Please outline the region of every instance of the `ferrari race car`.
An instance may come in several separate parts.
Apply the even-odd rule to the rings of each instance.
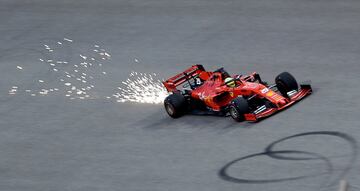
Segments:
[[[173,118],[177,118],[189,113],[196,114],[210,114],[226,116],[230,114],[233,119],[237,121],[255,121],[273,114],[288,107],[313,92],[310,84],[298,84],[295,78],[289,72],[284,72],[275,77],[275,84],[269,84],[261,79],[259,74],[255,72],[249,75],[244,76],[240,75],[231,76],[223,68],[213,71],[206,71],[202,65],[193,65],[193,66],[163,82],[163,83],[170,95],[165,98],[164,103],[165,109],[169,116]]]

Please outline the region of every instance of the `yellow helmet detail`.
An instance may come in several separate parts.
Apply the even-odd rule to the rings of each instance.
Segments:
[[[225,82],[225,83],[228,87],[232,87],[232,88],[236,86],[236,84],[234,78],[229,77],[227,78],[226,78],[224,82]]]

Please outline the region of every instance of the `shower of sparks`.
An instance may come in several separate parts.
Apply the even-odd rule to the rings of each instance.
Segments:
[[[135,72],[131,72],[129,78],[125,81],[122,82],[122,87],[118,87],[119,92],[113,95],[116,98],[117,102],[130,102],[145,103],[149,103],[158,104],[163,102],[168,93],[160,80],[154,79],[157,74],[148,74]]]
[[[12,96],[18,95],[39,96],[52,96],[50,95],[64,96],[69,99],[79,99],[83,100],[103,98],[112,101],[121,102],[148,103],[157,104],[162,103],[168,94],[161,81],[157,78],[155,73],[150,74],[135,72],[131,72],[128,79],[122,82],[120,86],[116,89],[115,93],[106,92],[106,89],[94,89],[98,81],[104,78],[110,78],[111,74],[103,65],[106,61],[111,59],[111,55],[102,47],[96,44],[86,48],[77,49],[79,45],[71,39],[65,38],[40,45],[43,58],[38,58],[40,66],[49,71],[46,75],[34,76],[35,79],[31,82],[31,87],[21,84],[13,84],[7,93]],[[27,73],[31,67],[30,65],[25,67],[17,64],[16,69],[22,70],[21,74]],[[70,56],[65,53],[71,51],[75,56]],[[134,61],[140,63],[139,58],[135,58]]]
[[[92,89],[96,86],[96,81],[102,79],[106,73],[102,66],[106,60],[111,60],[111,54],[99,45],[94,45],[87,48],[76,49],[79,45],[69,38],[63,38],[63,40],[54,41],[50,43],[42,44],[41,49],[42,55],[43,57],[38,59],[41,63],[41,66],[47,70],[51,71],[50,76],[37,76],[35,81],[33,83],[33,90],[28,87],[14,86],[11,87],[8,92],[9,95],[23,95],[21,94],[36,96],[62,95],[71,99],[94,99],[97,93]],[[68,50],[80,56],[69,60],[69,55],[64,54],[64,52],[68,52]],[[16,68],[24,71],[21,73],[27,73],[31,67],[24,67],[17,64]],[[95,47],[100,50],[96,52],[90,51]]]

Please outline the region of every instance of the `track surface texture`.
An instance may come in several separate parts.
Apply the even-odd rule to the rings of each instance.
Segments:
[[[58,0],[0,0],[0,191],[37,191],[41,190],[64,191],[150,191],[226,191],[235,190],[258,191],[300,191],[337,190],[339,179],[347,179],[351,184],[350,190],[358,190],[360,167],[357,142],[360,137],[359,115],[360,77],[360,1],[354,0],[337,1],[333,0],[226,0],[222,1],[214,0],[102,0]],[[161,104],[119,103],[101,97],[86,100],[68,99],[63,95],[33,96],[22,94],[8,95],[12,86],[35,88],[39,85],[33,81],[44,78],[51,85],[57,83],[45,64],[39,61],[42,56],[43,44],[54,42],[65,37],[72,39],[85,47],[99,44],[110,52],[112,56],[105,66],[109,76],[97,82],[97,93],[110,92],[133,71],[148,73],[157,73],[159,78],[167,78],[193,64],[202,64],[211,71],[223,66],[233,74],[257,71],[266,81],[273,82],[276,75],[284,71],[289,71],[300,81],[311,80],[314,91],[312,95],[290,108],[258,123],[236,123],[230,117],[196,116],[187,116],[174,120],[168,117]],[[73,50],[62,54],[69,57],[79,56]],[[23,69],[16,69],[19,64]]]

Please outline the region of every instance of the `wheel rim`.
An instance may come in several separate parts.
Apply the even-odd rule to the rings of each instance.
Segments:
[[[231,107],[230,110],[230,114],[234,119],[235,117],[235,119],[239,117],[239,114],[237,110],[233,107]]]
[[[172,116],[173,114],[174,116],[174,110],[173,106],[169,103],[166,103],[165,106],[165,108],[168,114]]]

